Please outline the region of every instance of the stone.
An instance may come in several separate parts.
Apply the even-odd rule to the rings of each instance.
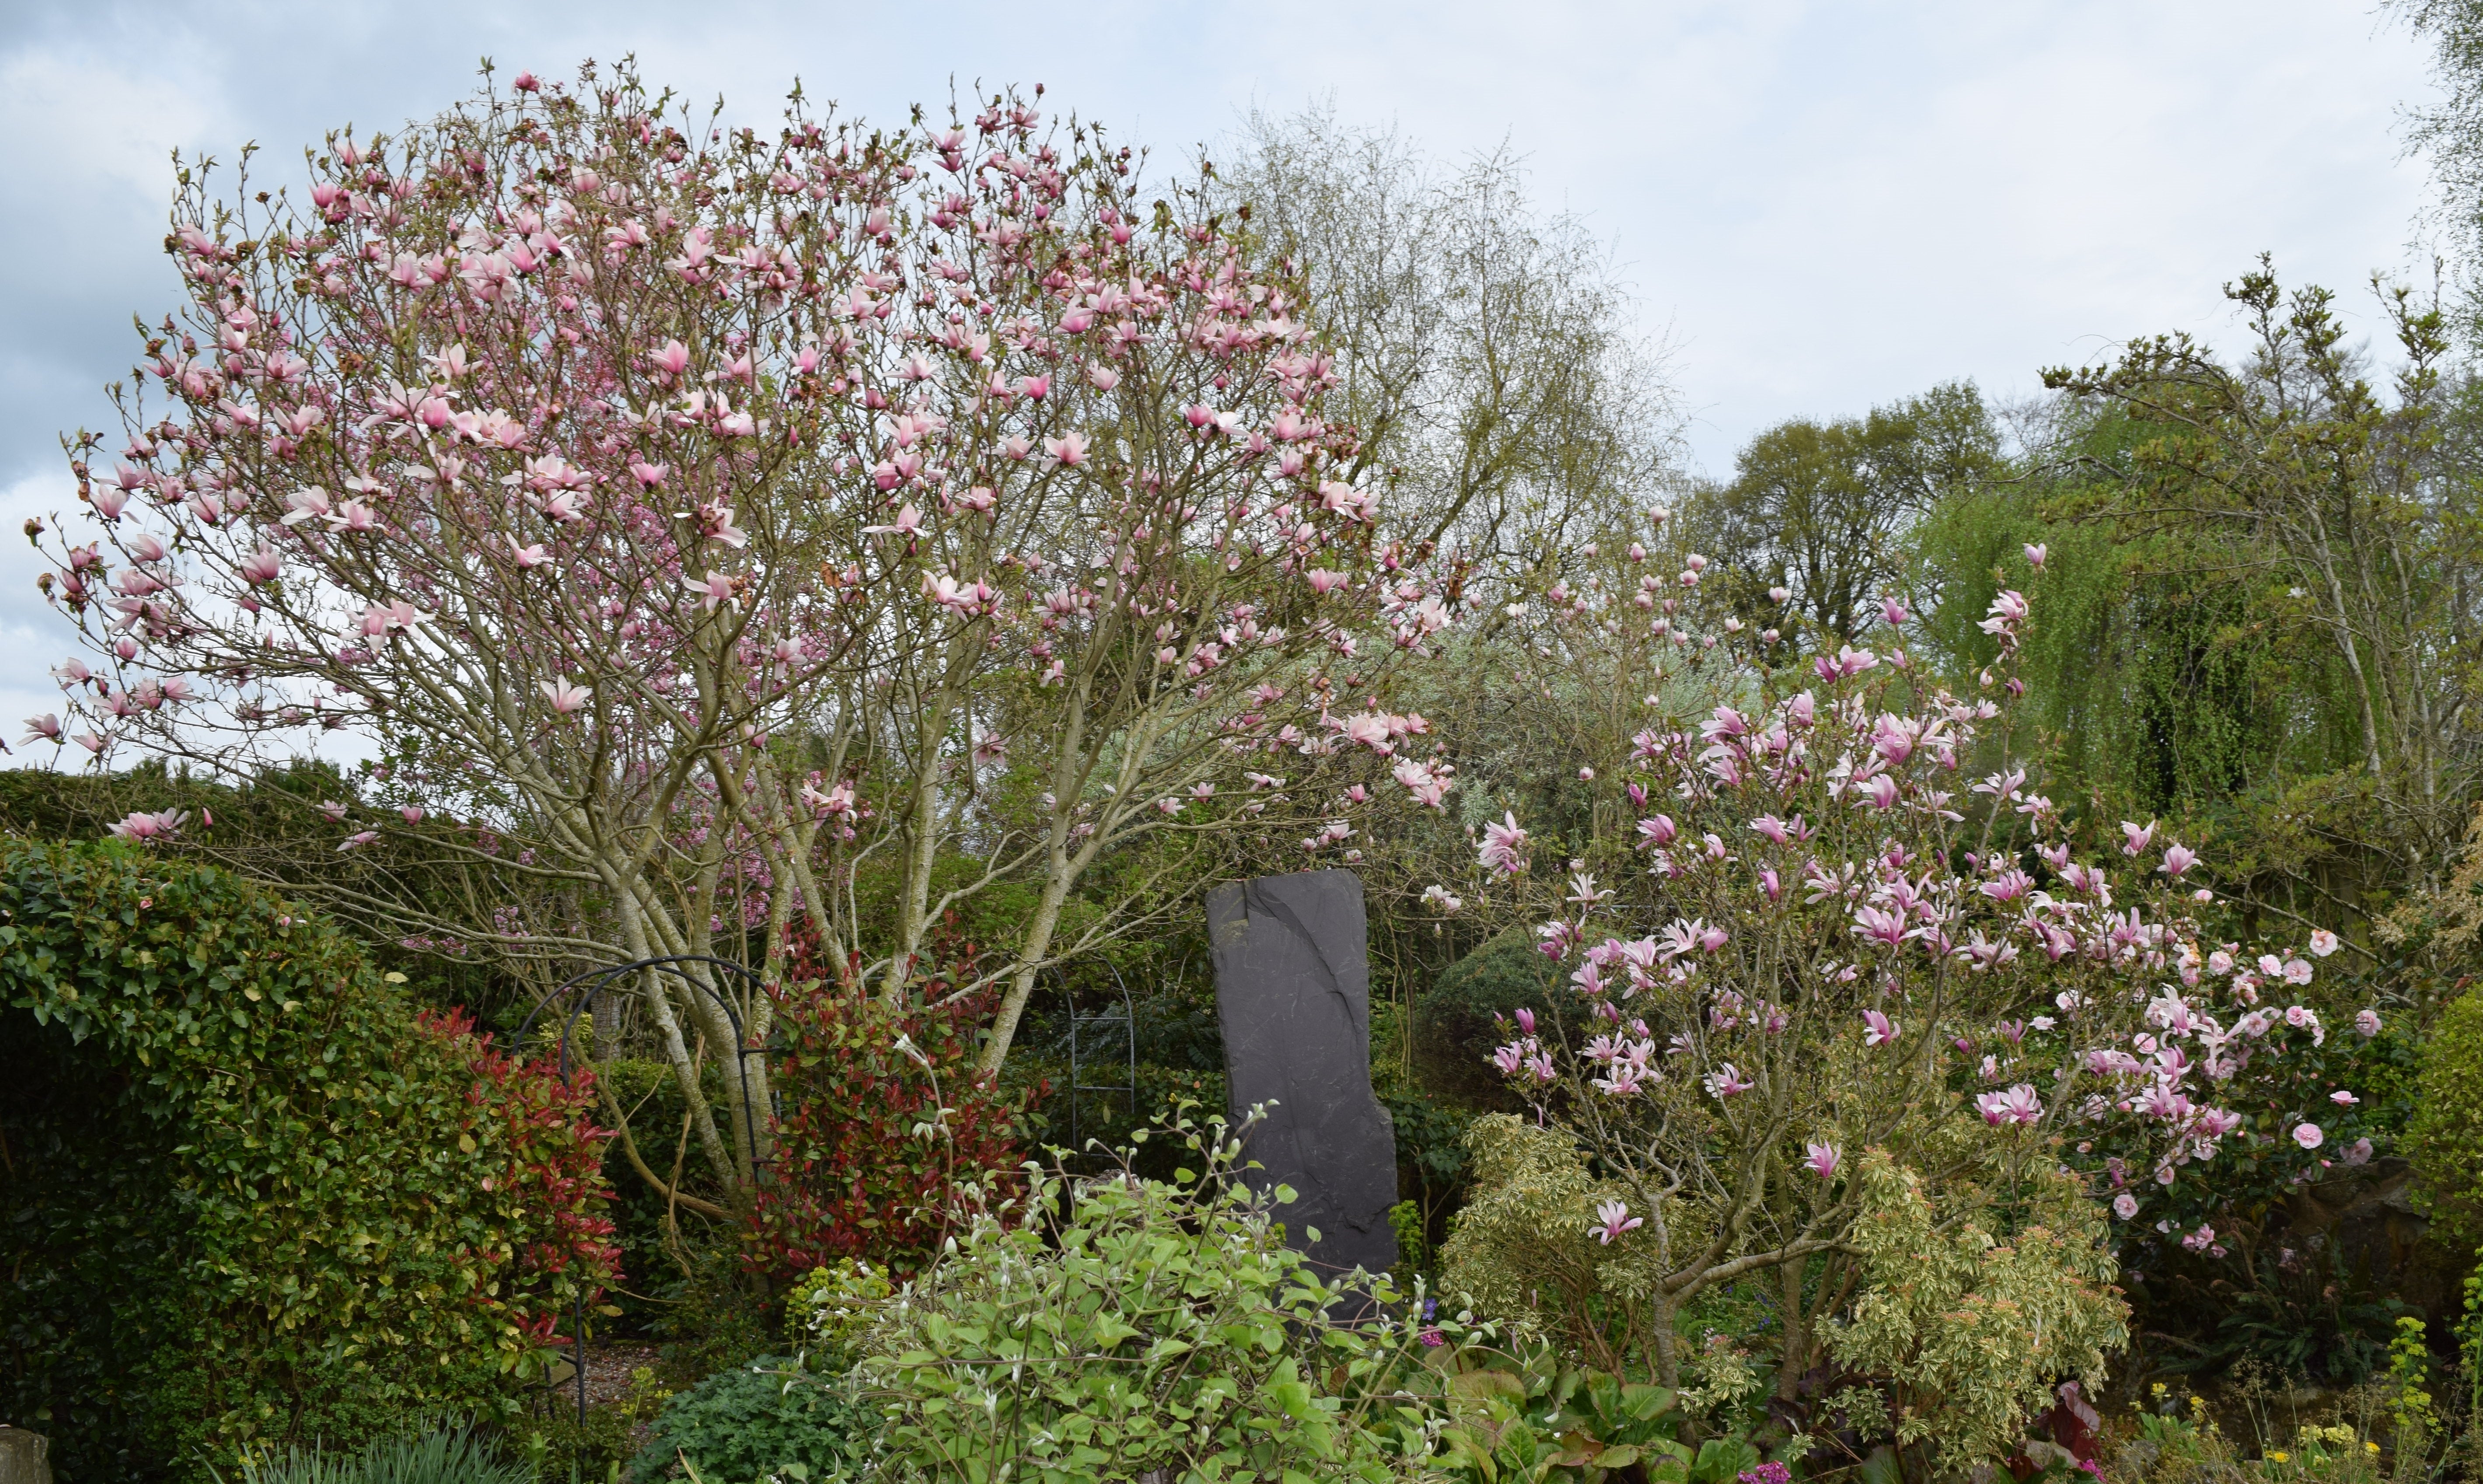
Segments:
[[[1263,1167],[1242,1177],[1255,1190],[1290,1185],[1297,1199],[1276,1210],[1289,1243],[1331,1282],[1358,1267],[1375,1274],[1394,1266],[1399,1254],[1387,1213],[1398,1198],[1393,1125],[1370,1083],[1367,929],[1362,886],[1355,874],[1340,869],[1264,877],[1213,888],[1207,906],[1228,1083],[1228,1113],[1238,1126],[1256,1105],[1268,1104],[1265,1119],[1244,1135],[1244,1158]]]
[[[53,1484],[53,1474],[48,1460],[48,1439],[42,1435],[0,1423],[0,1484]]]

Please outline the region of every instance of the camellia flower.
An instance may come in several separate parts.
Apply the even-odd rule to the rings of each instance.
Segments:
[[[2375,1009],[2365,1007],[2357,1013],[2354,1022],[2357,1032],[2365,1038],[2375,1037],[2382,1030],[2382,1019]]]
[[[1618,1201],[1607,1201],[1598,1204],[1596,1208],[1597,1224],[1590,1228],[1602,1244],[1608,1245],[1615,1238],[1642,1225],[1643,1218],[1629,1216],[1626,1204]]]
[[[2309,950],[2315,957],[2324,958],[2333,954],[2340,945],[2340,941],[2334,932],[2324,929],[2315,929],[2309,936]]]
[[[2330,1094],[2330,1100],[2340,1106],[2351,1106],[2359,1102],[2357,1096],[2348,1090],[2340,1089]]]
[[[2291,1132],[2291,1136],[2298,1145],[2306,1151],[2318,1149],[2324,1142],[2324,1131],[2316,1125],[2306,1122],[2296,1126]]]
[[[2133,1219],[2139,1210],[2139,1202],[2133,1194],[2124,1191],[2116,1197],[2112,1204],[2112,1208],[2117,1216],[2124,1220]]]

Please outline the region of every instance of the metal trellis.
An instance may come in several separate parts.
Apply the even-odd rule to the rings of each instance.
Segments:
[[[1135,1120],[1137,1109],[1137,1088],[1134,1001],[1117,968],[1108,966],[1120,995],[1122,1009],[1116,1014],[1081,1015],[1064,975],[1062,987],[1069,1013],[1070,1096],[1070,1147],[1074,1154],[1085,1153],[1080,1109],[1081,1094],[1125,1094],[1130,1116]],[[1120,1027],[1124,1043],[1126,1081],[1120,1084],[1088,1084],[1084,1079],[1087,1069],[1081,1055],[1081,1031],[1115,1025]]]

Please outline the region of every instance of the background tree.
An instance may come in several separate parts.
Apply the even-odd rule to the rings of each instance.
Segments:
[[[1758,591],[1781,586],[1792,596],[1790,613],[1802,619],[1829,649],[1856,642],[1887,596],[1913,591],[1905,564],[1910,530],[1943,496],[1994,477],[2001,464],[1999,432],[1971,383],[1951,383],[1852,420],[1791,420],[1758,434],[1737,456],[1733,480],[1704,492],[1695,506],[1695,538],[1744,588],[1738,595],[1745,619],[1769,623],[1782,602]]]
[[[2318,635],[2335,656],[2353,729],[2352,775],[2377,810],[2361,842],[2397,882],[2433,888],[2448,870],[2476,785],[2478,729],[2467,698],[2477,655],[2474,574],[2478,550],[2471,469],[2453,429],[2460,394],[2443,367],[2448,349],[2443,313],[2401,287],[2381,289],[2402,357],[2386,397],[2370,384],[2324,289],[2283,290],[2267,262],[2226,291],[2242,311],[2252,342],[2248,358],[2230,365],[2181,333],[2134,342],[2114,366],[2046,371],[2047,385],[2112,407],[2136,426],[2123,451],[2086,456],[2104,485],[2082,515],[2108,519],[2124,538],[2168,537],[2164,551],[2189,554],[2186,572],[2214,579],[2239,570],[2283,587],[2283,625]]]

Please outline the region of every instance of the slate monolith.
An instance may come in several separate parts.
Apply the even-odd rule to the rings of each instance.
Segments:
[[[1393,1126],[1370,1083],[1367,929],[1361,883],[1349,870],[1327,870],[1264,877],[1213,888],[1207,905],[1228,1081],[1228,1112],[1238,1126],[1255,1105],[1272,1103],[1265,1120],[1246,1134],[1245,1156],[1263,1166],[1246,1177],[1255,1189],[1289,1184],[1298,1198],[1278,1211],[1290,1243],[1332,1280],[1359,1266],[1375,1274],[1394,1266],[1398,1250],[1386,1213],[1397,1198]]]

